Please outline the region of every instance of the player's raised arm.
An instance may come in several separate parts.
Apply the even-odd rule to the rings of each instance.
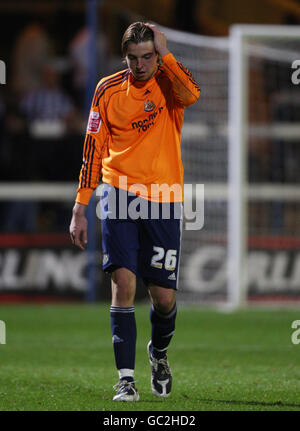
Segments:
[[[196,102],[200,95],[200,89],[198,85],[189,70],[180,63],[167,48],[167,40],[165,35],[153,24],[146,24],[153,30],[154,36],[154,45],[156,50],[160,56],[164,70],[170,79],[175,97],[178,103],[186,107]]]

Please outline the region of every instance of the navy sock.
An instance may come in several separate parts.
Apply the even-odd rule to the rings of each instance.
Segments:
[[[152,354],[156,359],[162,359],[166,354],[167,348],[175,331],[175,323],[177,311],[176,303],[171,312],[167,314],[163,314],[157,311],[153,305],[152,306],[150,312],[150,319],[152,326],[151,334]]]
[[[110,316],[112,337],[116,366],[119,371],[120,379],[125,379],[129,381],[133,381],[133,373],[135,365],[136,338],[137,336],[136,323],[134,311],[134,306],[126,307],[110,306]]]

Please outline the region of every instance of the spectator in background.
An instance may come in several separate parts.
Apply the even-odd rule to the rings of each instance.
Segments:
[[[2,180],[6,181],[10,180],[17,181],[32,179],[32,172],[27,162],[32,157],[28,141],[26,122],[20,110],[20,106],[19,101],[29,92],[34,91],[40,87],[42,82],[42,70],[53,52],[52,43],[43,25],[40,24],[40,16],[36,15],[35,20],[23,27],[25,28],[17,35],[15,43],[12,47],[11,64],[11,77],[8,81],[5,87],[7,91],[5,103],[6,103],[6,108],[3,131],[2,148],[2,152],[5,157],[1,158],[1,176]]]
[[[80,163],[81,145],[80,133],[84,130],[81,126],[81,115],[75,108],[71,99],[61,86],[60,77],[56,70],[55,63],[48,60],[40,70],[41,78],[38,87],[29,89],[21,98],[17,109],[21,115],[18,121],[24,121],[20,131],[15,118],[10,119],[10,128],[15,131],[14,137],[9,136],[7,148],[11,148],[11,168],[16,175],[12,176],[11,180],[48,181],[59,181],[74,177],[74,172]],[[16,200],[8,202],[5,206],[3,228],[4,232],[33,232],[39,230],[39,204],[35,201]],[[74,136],[74,131],[78,136],[78,142]],[[78,158],[77,164],[75,158],[76,154]]]
[[[62,87],[60,81],[60,77],[56,70],[54,62],[48,62],[44,67],[42,73],[42,82],[40,87],[26,94],[20,101],[20,111],[26,120],[29,134],[32,156],[31,160],[32,172],[36,172],[35,179],[44,181],[51,180],[67,180],[69,169],[76,169],[80,159],[80,148],[81,146],[74,136],[77,134],[79,139],[84,129],[81,113],[78,110],[69,96]],[[77,156],[78,160],[75,166],[71,166],[75,156]],[[72,171],[70,178],[75,173]]]
[[[41,73],[41,78],[39,87],[27,92],[20,102],[20,110],[26,117],[29,123],[36,120],[49,121],[63,121],[68,122],[68,119],[75,109],[70,98],[61,87],[58,74],[53,63],[47,62],[43,67]]]
[[[23,95],[29,91],[32,91],[40,87],[42,80],[42,70],[45,64],[52,55],[53,51],[50,40],[46,32],[39,23],[35,22],[28,25],[18,37],[14,48],[12,57],[13,83],[13,90],[19,95]]]
[[[89,47],[89,39],[90,35],[89,31],[86,27],[82,27],[75,35],[71,41],[69,47],[69,55],[71,68],[73,69],[72,77],[75,99],[77,104],[84,110],[85,93],[88,81],[88,71],[90,66]],[[95,60],[97,63],[97,72],[99,76],[102,76],[111,73],[109,57],[108,41],[106,35],[102,30],[98,36],[97,53]]]

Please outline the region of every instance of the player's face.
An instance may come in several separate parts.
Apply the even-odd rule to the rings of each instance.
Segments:
[[[133,75],[137,80],[144,81],[148,80],[156,73],[158,65],[158,55],[155,50],[154,46],[153,41],[149,40],[149,41],[142,42],[137,44],[133,43],[129,43],[127,49],[126,61]]]

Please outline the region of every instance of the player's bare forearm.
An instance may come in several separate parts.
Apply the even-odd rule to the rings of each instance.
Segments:
[[[69,229],[72,242],[81,249],[84,250],[87,243],[87,228],[88,224],[85,215],[85,213],[87,206],[76,202],[73,208],[73,213]]]
[[[75,214],[77,216],[85,215],[85,210],[86,212],[87,205],[82,204],[78,202],[75,202],[75,204],[73,208],[73,215]]]

